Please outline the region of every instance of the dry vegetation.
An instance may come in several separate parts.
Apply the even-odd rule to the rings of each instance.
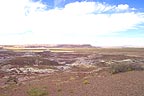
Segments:
[[[30,88],[27,92],[29,96],[47,96],[48,94],[48,93],[45,89],[33,88],[31,90]]]
[[[123,63],[125,64],[114,64],[110,65],[110,73],[114,74],[123,72],[134,71],[140,71],[144,70],[144,65],[134,64],[127,64]]]

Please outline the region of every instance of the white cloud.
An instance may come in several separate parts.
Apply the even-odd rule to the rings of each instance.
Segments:
[[[0,36],[0,43],[33,43],[91,43],[96,41],[97,39],[95,37],[100,34],[109,34],[117,32],[125,31],[129,29],[132,29],[137,28],[138,23],[139,24],[144,23],[144,14],[132,12],[133,7],[132,9],[126,4],[121,4],[117,6],[113,5],[109,5],[105,3],[93,2],[76,2],[68,4],[62,9],[56,8],[57,9],[46,10],[46,5],[45,5],[40,2],[34,2],[27,0],[14,0],[9,2],[9,0],[4,0],[0,2],[0,11],[2,15],[0,17]],[[5,34],[12,34],[14,35],[9,36],[6,37]],[[28,33],[22,35],[16,34],[19,33],[26,33],[24,32]],[[62,2],[62,0],[55,0],[55,2]],[[30,30],[31,32],[29,33],[26,32]],[[16,33],[15,36],[13,33]],[[6,39],[9,38],[9,40]]]
[[[129,8],[130,7],[126,4],[121,4],[117,6],[117,10],[128,10]]]
[[[29,19],[27,18],[30,18],[24,15],[28,14],[27,11],[28,13],[29,11],[29,15],[31,14],[35,15],[33,14],[39,14],[39,12],[43,12],[45,7],[45,5],[44,5],[39,2],[34,2],[27,0],[3,0],[1,1],[0,2],[0,27],[1,25],[0,30],[0,34],[1,34],[18,33],[28,31],[26,30],[30,27],[28,26],[29,24]]]
[[[112,37],[108,37],[106,38],[102,39],[104,38],[97,38],[96,42],[94,43],[97,43],[97,46],[106,46],[110,47],[114,46],[118,46],[133,47],[144,47],[143,40],[144,42],[144,38],[140,38],[136,37],[135,38],[123,37],[114,37],[110,38]]]

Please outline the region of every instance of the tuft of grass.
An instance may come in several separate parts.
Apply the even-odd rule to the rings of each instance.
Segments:
[[[68,91],[71,93],[74,93],[74,91],[72,90]]]
[[[5,94],[4,94],[0,94],[0,96],[9,96]]]
[[[27,91],[27,92],[29,96],[47,96],[48,94],[48,92],[46,90],[37,88],[33,88]]]
[[[71,80],[75,80],[75,78],[71,76],[70,79]]]
[[[143,70],[143,67],[141,65],[137,64],[113,64],[111,65],[110,66],[110,73],[113,74],[124,72],[132,71],[137,70],[137,71],[142,70]]]
[[[83,83],[84,84],[90,84],[88,80],[84,80]]]
[[[60,92],[63,90],[61,89],[56,90],[59,92]]]

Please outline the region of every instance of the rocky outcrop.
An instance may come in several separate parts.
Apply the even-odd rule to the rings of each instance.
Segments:
[[[119,55],[107,55],[97,54],[93,54],[86,57],[84,57],[78,58],[73,64],[72,62],[71,66],[79,66],[92,67],[96,66],[97,67],[109,67],[109,65],[114,64],[144,64],[144,60],[143,58],[131,57]],[[110,58],[112,59],[109,59]]]
[[[58,62],[49,60],[48,58],[44,58],[36,56],[29,56],[31,57],[27,56],[29,57],[16,57],[13,59],[9,60],[9,64],[13,65],[17,65],[21,66],[26,65],[49,65],[58,66],[59,65]]]

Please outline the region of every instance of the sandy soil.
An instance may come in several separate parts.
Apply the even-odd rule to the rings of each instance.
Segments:
[[[29,81],[26,81],[25,83],[13,86],[8,87],[0,90],[1,94],[7,94],[5,95],[0,95],[1,96],[28,96],[27,91],[32,88],[38,88],[45,89],[48,93],[48,95],[46,96],[144,96],[144,71],[133,71],[129,72],[112,75],[106,72],[102,72],[98,74],[97,73],[89,74],[76,74],[67,72],[63,73],[55,73],[45,77]]]
[[[144,96],[144,71],[132,71],[121,73],[116,74],[112,74],[106,69],[98,71],[94,71],[96,69],[90,68],[86,69],[77,67],[69,70],[63,71],[57,71],[53,73],[41,74],[31,74],[31,76],[27,76],[30,74],[25,74],[26,76],[28,79],[18,82],[18,84],[13,83],[6,86],[2,86],[6,80],[4,76],[4,75],[8,73],[0,73],[0,96],[30,96],[27,91],[36,88],[46,91],[49,94],[40,96]],[[123,61],[123,63],[127,63],[132,62],[136,63],[141,64],[143,65],[144,61],[144,50],[139,50],[134,49],[134,51],[131,49],[123,49],[122,52],[118,50],[119,51],[112,49],[105,49],[101,50],[102,49],[98,50],[96,55],[94,55],[94,58],[92,57],[87,56],[87,54],[78,54],[80,53],[74,54],[67,53],[63,54],[52,54],[51,59],[56,59],[62,62],[64,61],[69,63],[74,62],[80,57],[90,57],[83,61],[83,59],[79,61],[85,64],[91,60],[98,60],[95,62],[98,62],[97,67],[103,68],[108,67],[104,65],[107,64],[111,61],[115,61],[116,64],[121,61],[124,60],[129,60],[127,61]],[[18,75],[18,77],[23,76],[21,77],[26,77],[23,75]],[[100,61],[105,61],[103,62],[99,62]],[[92,74],[90,71],[93,71]],[[3,57],[4,55],[0,56]],[[103,66],[98,66],[101,65]],[[36,78],[31,78],[34,77]]]

